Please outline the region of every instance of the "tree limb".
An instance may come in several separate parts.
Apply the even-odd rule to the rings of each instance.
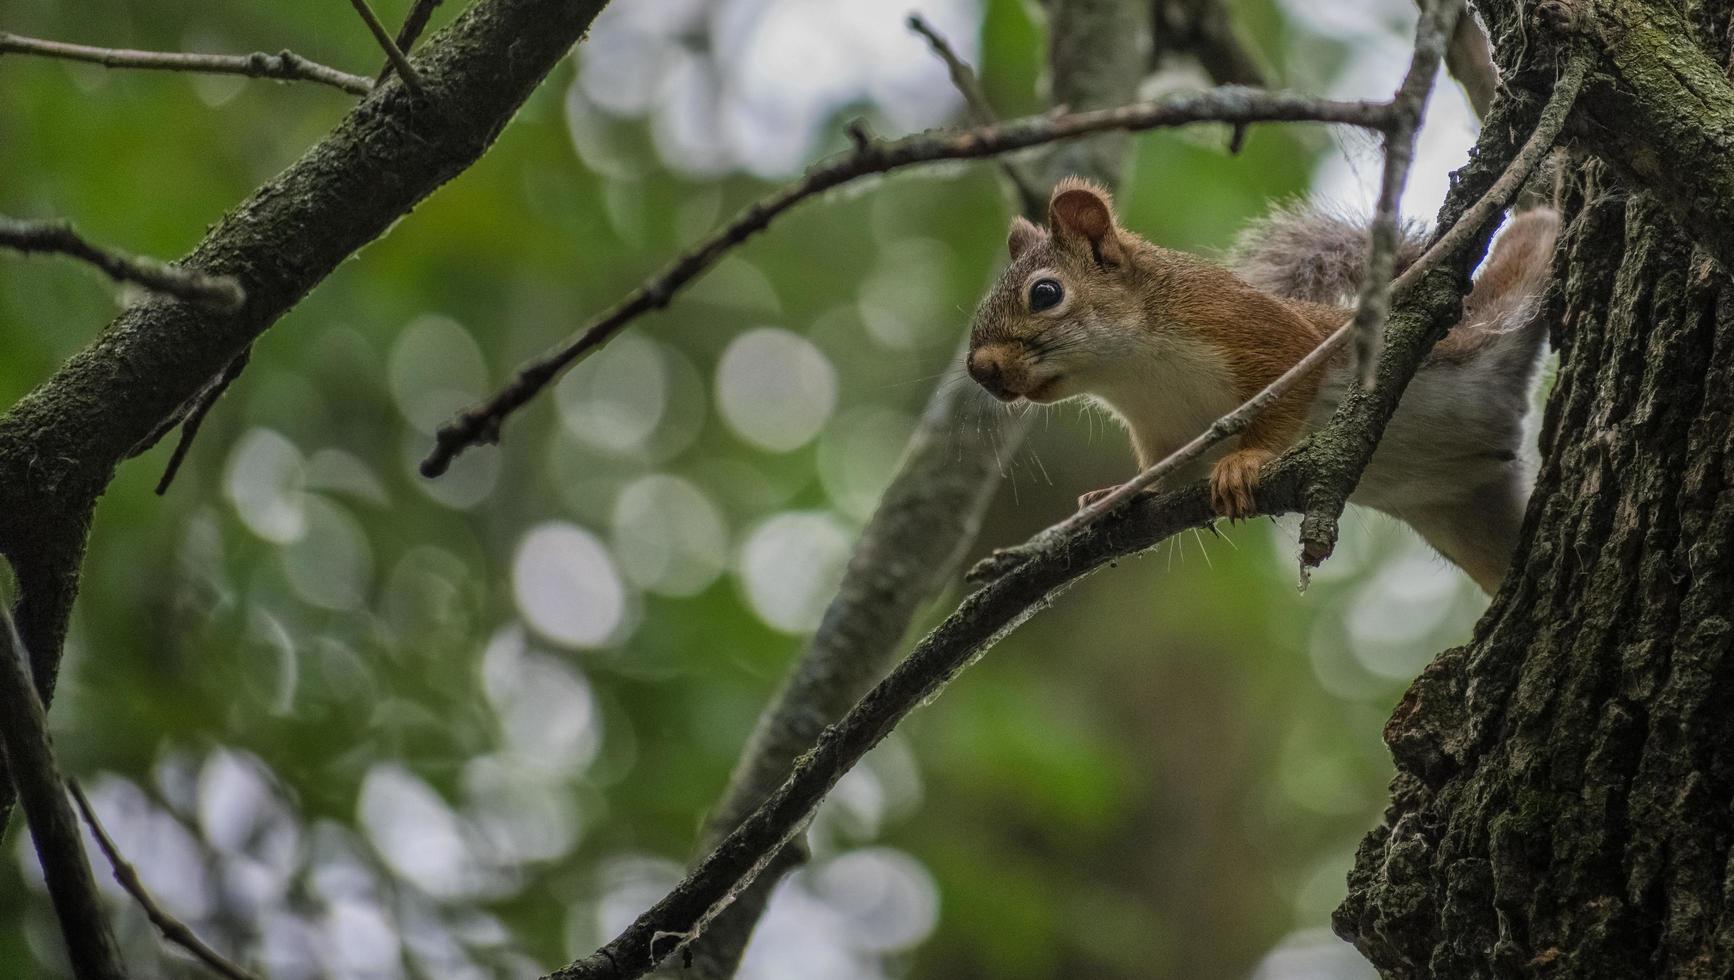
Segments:
[[[262,52],[240,55],[164,52],[104,48],[27,37],[0,31],[0,57],[9,54],[26,54],[96,64],[106,67],[237,75],[286,81],[311,81],[337,88],[355,95],[365,95],[374,87],[370,79],[313,62],[286,49],[274,54]]]
[[[45,702],[52,691],[91,511],[118,464],[204,389],[237,355],[350,255],[479,158],[531,91],[582,35],[606,0],[478,0],[424,45],[422,80],[435,104],[463,110],[432,113],[402,86],[382,86],[342,119],[328,135],[217,223],[182,264],[188,268],[239,279],[249,301],[232,315],[184,304],[148,303],[130,307],[43,383],[0,417],[0,554],[12,559],[19,583],[18,626],[35,659],[35,677]]]
[[[66,785],[84,821],[110,865],[115,881],[133,898],[166,941],[179,947],[227,980],[257,980],[259,979],[204,943],[189,927],[161,907],[145,887],[135,868],[125,860],[97,817],[87,797],[76,780],[68,779]]]
[[[671,262],[664,270],[591,321],[576,339],[523,366],[508,385],[487,400],[466,409],[438,430],[435,446],[421,464],[423,476],[437,477],[468,447],[497,441],[504,421],[570,367],[607,343],[613,336],[644,313],[666,306],[674,293],[712,266],[723,254],[768,226],[773,219],[808,198],[860,178],[942,160],[982,159],[1079,136],[1116,131],[1134,132],[1204,122],[1316,121],[1383,129],[1392,119],[1389,105],[1380,102],[1324,100],[1290,94],[1228,88],[1112,108],[1027,118],[962,131],[919,134],[895,140],[863,142],[851,152],[809,169],[803,178],[753,203],[717,232]]]
[[[80,235],[70,222],[62,220],[26,221],[0,215],[0,245],[25,254],[56,253],[79,259],[95,267],[116,281],[133,282],[156,292],[228,312],[238,309],[245,301],[245,294],[235,277],[207,275],[196,270],[178,268],[151,259],[127,255],[95,245]]]
[[[0,745],[26,814],[30,831],[66,944],[69,959],[78,980],[123,980],[125,974],[87,859],[78,823],[66,798],[49,739],[44,706],[29,676],[25,649],[8,612],[0,604]]]

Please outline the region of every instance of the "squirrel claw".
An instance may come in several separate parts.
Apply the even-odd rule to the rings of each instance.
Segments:
[[[1259,483],[1259,471],[1263,464],[1274,458],[1274,454],[1264,449],[1241,449],[1222,457],[1213,467],[1210,477],[1210,493],[1213,510],[1232,521],[1255,516],[1257,510],[1254,494]]]

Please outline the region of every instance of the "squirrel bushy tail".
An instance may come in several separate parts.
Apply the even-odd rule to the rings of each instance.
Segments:
[[[1345,210],[1305,201],[1276,209],[1242,230],[1229,254],[1229,266],[1252,287],[1286,299],[1337,305],[1352,304],[1364,280],[1368,235],[1368,221]],[[1424,226],[1411,220],[1400,225],[1394,275],[1401,275],[1424,251],[1427,243]]]
[[[1472,291],[1465,297],[1463,318],[1433,350],[1427,362],[1462,364],[1477,357],[1516,387],[1525,387],[1533,377],[1547,325],[1534,314],[1551,272],[1551,255],[1558,230],[1558,214],[1542,206],[1511,216],[1478,272]],[[1289,300],[1352,306],[1363,284],[1369,233],[1366,220],[1344,210],[1308,201],[1276,209],[1241,232],[1228,258],[1235,273],[1257,289]],[[1400,275],[1426,250],[1427,236],[1423,224],[1409,220],[1400,225],[1393,275]]]
[[[1552,209],[1539,208],[1512,215],[1479,269],[1461,319],[1435,347],[1411,383],[1352,499],[1405,521],[1491,593],[1497,587],[1515,549],[1538,461],[1530,424],[1532,394],[1548,329],[1539,304],[1548,286],[1560,219]],[[1235,273],[1257,289],[1291,300],[1351,306],[1364,278],[1367,222],[1328,208],[1302,205],[1278,210],[1243,232],[1230,258]],[[1311,426],[1321,425],[1348,390],[1350,379],[1345,360],[1332,369],[1315,404]],[[1421,255],[1426,241],[1420,226],[1406,223],[1395,260],[1399,274]]]

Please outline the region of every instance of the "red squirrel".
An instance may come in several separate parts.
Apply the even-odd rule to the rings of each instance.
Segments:
[[[966,366],[972,378],[1000,400],[1048,403],[1084,396],[1104,405],[1128,430],[1140,469],[1159,461],[1281,375],[1346,320],[1363,275],[1367,233],[1362,224],[1311,206],[1278,211],[1243,233],[1228,267],[1159,246],[1118,225],[1108,192],[1082,179],[1068,178],[1054,188],[1046,229],[1018,216],[1007,238],[1012,262],[975,311]],[[1434,349],[1412,380],[1351,500],[1403,520],[1490,594],[1497,588],[1513,553],[1538,462],[1528,421],[1546,327],[1536,308],[1548,283],[1559,218],[1542,207],[1512,216],[1483,264],[1465,304],[1463,318]],[[1230,519],[1251,515],[1260,467],[1327,420],[1352,379],[1344,351],[1271,404],[1234,439],[1215,448],[1180,478],[1208,475],[1214,509]],[[1424,251],[1418,228],[1405,228],[1396,261],[1398,273]],[[1100,490],[1080,497],[1080,507],[1110,491]]]

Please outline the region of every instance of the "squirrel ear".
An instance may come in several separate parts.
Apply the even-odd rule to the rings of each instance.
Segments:
[[[1021,215],[1013,218],[1008,237],[1008,250],[1011,258],[1014,262],[1030,247],[1045,237],[1045,232]]]
[[[1087,243],[1098,262],[1111,265],[1123,264],[1124,258],[1111,205],[1105,191],[1081,179],[1067,178],[1057,185],[1049,205],[1049,222],[1056,236]]]

